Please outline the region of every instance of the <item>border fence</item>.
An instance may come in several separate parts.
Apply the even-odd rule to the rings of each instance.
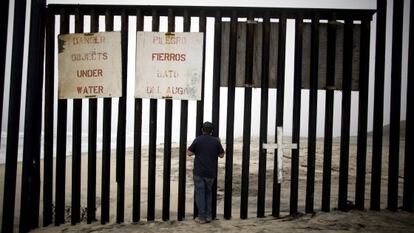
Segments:
[[[240,218],[248,218],[249,179],[252,103],[252,88],[259,87],[261,93],[257,207],[257,217],[265,217],[266,151],[262,144],[267,142],[268,117],[275,117],[276,126],[283,126],[287,20],[295,20],[295,35],[292,143],[300,144],[301,89],[309,89],[308,141],[305,213],[314,213],[314,196],[318,90],[326,90],[323,170],[322,211],[331,211],[332,132],[334,116],[334,91],[342,91],[338,210],[348,211],[348,188],[351,92],[358,91],[358,130],[355,205],[360,211],[366,208],[366,173],[369,69],[370,59],[375,58],[375,69],[371,188],[369,208],[380,211],[381,173],[388,172],[387,208],[392,211],[398,210],[401,99],[403,1],[394,1],[393,9],[389,157],[388,171],[382,170],[385,49],[387,0],[378,0],[377,10],[273,8],[158,6],[45,4],[45,0],[33,0],[31,6],[27,82],[25,113],[22,182],[19,230],[24,233],[39,226],[39,207],[43,204],[43,226],[65,223],[66,163],[66,148],[72,146],[71,224],[79,223],[81,218],[81,171],[82,103],[81,99],[65,100],[60,98],[55,106],[56,91],[55,87],[56,25],[59,25],[59,34],[69,33],[71,25],[76,33],[84,32],[84,17],[90,17],[90,33],[99,31],[100,17],[104,17],[106,31],[114,30],[114,17],[121,17],[122,59],[122,96],[118,101],[118,109],[112,108],[112,98],[103,98],[103,122],[102,148],[97,148],[98,99],[88,99],[87,211],[86,218],[88,223],[96,221],[97,179],[96,162],[97,150],[102,150],[101,201],[100,223],[109,223],[110,199],[111,156],[116,156],[116,223],[124,222],[125,198],[126,104],[127,78],[128,51],[128,34],[137,32],[128,31],[130,18],[136,19],[136,31],[143,31],[145,20],[151,17],[153,31],[159,31],[161,16],[168,17],[168,32],[175,31],[175,17],[183,17],[183,31],[190,32],[191,16],[199,19],[198,31],[206,33],[206,20],[214,17],[214,42],[212,104],[212,120],[215,136],[219,135],[219,112],[225,111],[227,115],[224,202],[224,219],[231,219],[232,213],[235,95],[235,87],[244,87],[244,107]],[[15,0],[6,156],[2,232],[12,232],[14,228],[16,193],[16,177],[23,60],[23,45],[26,11],[26,0]],[[132,222],[141,221],[141,208],[146,208],[148,222],[155,219],[155,181],[157,145],[157,131],[158,99],[151,99],[149,106],[148,174],[147,206],[141,206],[141,185],[142,133],[143,99],[135,98],[134,123]],[[189,101],[181,99],[180,110],[179,168],[177,215],[178,220],[185,219],[186,185],[186,157]],[[163,100],[165,104],[164,145],[162,220],[170,220],[171,138],[173,119],[173,100]],[[413,211],[414,186],[413,109],[407,107],[405,145],[403,198],[403,209]],[[300,151],[292,148],[289,209],[291,215],[298,214],[298,178]],[[413,4],[411,4],[408,62],[407,106],[411,106],[414,92],[413,72],[414,62],[414,25]],[[281,185],[274,178],[272,201],[272,216],[280,217]],[[2,33],[1,56],[0,104],[3,104],[3,94],[7,33]],[[203,99],[196,103],[196,130],[202,127],[204,108],[204,68],[203,64]],[[269,88],[277,88],[276,116],[268,116]],[[111,153],[112,111],[117,111],[116,154]],[[7,32],[8,1],[2,1],[0,24],[3,32]],[[372,18],[375,13],[376,17],[375,54],[370,54],[370,38]],[[73,115],[73,145],[67,145],[67,114]],[[220,108],[220,86],[227,88],[227,109]],[[213,218],[217,213],[217,196],[213,195]],[[73,113],[68,112],[68,102],[73,102]],[[41,133],[45,135],[41,151]],[[40,163],[41,155],[44,164],[42,173]],[[240,44],[245,48],[239,57]],[[275,158],[274,173],[279,164]],[[57,118],[57,131],[53,128]],[[213,192],[217,193],[217,180]],[[194,216],[198,213],[195,205]]]

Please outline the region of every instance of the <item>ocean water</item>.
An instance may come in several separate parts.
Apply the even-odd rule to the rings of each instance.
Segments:
[[[6,159],[7,136],[4,132],[1,136],[0,159],[0,164],[4,164]],[[22,132],[19,136],[18,153],[18,161],[21,162],[23,157],[23,145],[24,137]],[[72,134],[67,134],[66,148],[66,152],[67,156],[71,156],[72,152]],[[81,149],[82,153],[88,151],[88,135],[83,133],[82,138],[82,142]],[[133,133],[126,133],[126,148],[132,148],[134,139],[133,138]],[[98,133],[97,138],[97,151],[102,151],[102,135]],[[111,134],[111,149],[116,149],[116,134]],[[41,159],[45,158],[44,157],[44,152],[43,148],[44,144],[44,136],[42,133],[41,140]],[[142,136],[142,145],[148,145],[148,136],[145,132]],[[53,157],[57,156],[56,155],[56,134],[54,140],[53,153]],[[157,138],[163,137],[160,134]]]

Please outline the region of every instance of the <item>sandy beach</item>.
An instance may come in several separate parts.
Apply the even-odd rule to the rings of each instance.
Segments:
[[[120,224],[111,224],[103,225],[96,223],[88,225],[84,223],[73,226],[68,224],[58,227],[48,227],[32,231],[45,233],[60,232],[143,232],[147,233],[158,232],[171,232],[175,233],[182,232],[208,233],[219,232],[238,232],[245,233],[258,232],[262,233],[271,232],[352,232],[398,232],[405,233],[414,232],[414,218],[411,214],[403,212],[394,213],[389,211],[373,212],[369,211],[365,212],[358,211],[342,212],[333,211],[329,213],[320,212],[315,214],[301,215],[295,218],[289,217],[283,217],[279,219],[268,217],[260,219],[252,218],[245,220],[236,219],[228,220],[219,219],[208,224],[200,225],[191,220],[177,221],[176,220],[164,222],[158,220],[150,223],[142,222],[135,224],[130,223]]]
[[[387,185],[388,143],[384,139],[381,202],[382,211],[358,211],[340,212],[336,210],[338,197],[339,162],[340,138],[335,138],[333,144],[332,173],[331,212],[327,213],[320,211],[321,207],[323,165],[323,140],[318,138],[316,150],[315,192],[314,199],[316,214],[304,214],[307,164],[306,158],[307,150],[307,139],[301,139],[300,151],[299,188],[299,214],[295,216],[289,216],[289,210],[291,159],[290,151],[285,151],[283,159],[283,180],[281,188],[281,218],[270,217],[271,213],[273,174],[273,163],[274,155],[268,153],[267,164],[266,191],[266,218],[256,219],[258,156],[258,139],[254,138],[251,144],[249,187],[249,199],[248,220],[240,220],[241,161],[242,141],[237,139],[234,145],[232,220],[223,220],[224,192],[224,177],[225,159],[219,160],[218,181],[218,196],[217,219],[209,224],[200,225],[194,222],[192,217],[193,207],[192,159],[188,158],[187,162],[186,191],[186,218],[182,221],[177,221],[178,175],[178,144],[172,144],[170,214],[170,221],[161,221],[162,199],[163,152],[162,145],[157,146],[156,197],[156,204],[155,221],[151,222],[146,221],[148,157],[147,147],[143,148],[142,157],[141,222],[132,224],[132,178],[133,172],[132,165],[133,157],[132,150],[128,149],[126,154],[125,213],[125,222],[121,224],[116,224],[116,212],[115,151],[112,155],[111,170],[111,196],[110,223],[102,226],[99,221],[92,224],[86,224],[87,162],[86,153],[82,158],[81,205],[83,222],[74,226],[70,225],[71,175],[72,157],[67,157],[66,184],[66,224],[57,227],[51,226],[34,230],[33,232],[414,232],[414,214],[402,211],[392,212],[386,210]],[[352,205],[354,199],[356,168],[356,149],[357,141],[356,137],[351,137],[350,145],[348,199]],[[365,208],[369,208],[371,164],[371,138],[368,142]],[[101,156],[98,152],[97,159],[97,219],[100,220],[101,172]],[[403,167],[403,153],[400,155],[399,205],[402,201]],[[21,167],[19,162],[18,175],[18,195],[20,189]],[[19,213],[20,196],[16,195],[16,213]],[[0,174],[4,174],[4,165],[0,165]],[[16,230],[18,226],[18,214],[16,214],[15,222]],[[401,138],[401,152],[404,147],[404,138]],[[2,188],[4,182],[2,178],[0,184]]]

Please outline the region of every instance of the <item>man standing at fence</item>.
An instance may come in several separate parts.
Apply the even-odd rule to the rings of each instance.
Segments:
[[[213,126],[212,122],[204,122],[202,126],[202,134],[195,139],[187,151],[187,155],[190,156],[195,155],[193,171],[193,177],[195,188],[196,198],[196,202],[198,209],[198,218],[195,219],[196,222],[201,224],[210,222],[212,218],[211,207],[212,209],[212,187],[217,173],[216,169],[218,157],[223,158],[224,156],[224,151],[219,138],[212,136]]]

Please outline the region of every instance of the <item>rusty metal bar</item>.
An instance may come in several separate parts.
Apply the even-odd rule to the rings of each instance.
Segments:
[[[147,220],[152,222],[155,218],[155,193],[156,171],[156,144],[157,122],[157,106],[158,102],[157,99],[150,99],[150,107],[149,138],[149,153],[148,164],[149,162],[148,169],[148,183],[147,214]],[[152,13],[152,31],[159,31],[159,19],[158,12],[154,9]]]
[[[102,141],[102,169],[101,192],[101,223],[104,224],[109,222],[110,210],[110,178],[111,156],[111,122],[112,102],[112,98],[104,98],[103,109],[103,124]],[[113,16],[109,9],[105,14],[105,31],[113,31]],[[91,20],[95,17],[96,13],[91,14]]]
[[[261,100],[260,121],[259,154],[258,177],[257,216],[259,218],[263,218],[265,215],[265,203],[266,171],[266,151],[263,147],[263,143],[267,143],[268,109],[268,90],[269,82],[268,84],[269,76],[269,58],[270,36],[270,17],[269,12],[266,12],[263,18],[263,42],[262,53],[261,92]]]
[[[341,127],[340,150],[340,166],[339,177],[338,200],[338,209],[345,212],[348,208],[347,204],[348,192],[349,157],[350,124],[351,104],[351,95],[352,65],[353,27],[353,23],[352,19],[346,19],[345,22],[344,36],[343,55],[343,64],[342,95]]]
[[[222,31],[221,12],[217,10],[215,15],[214,36],[214,56],[213,79],[213,87],[212,94],[213,92],[212,101],[212,114],[213,132],[213,136],[219,137],[219,121],[220,99],[220,78],[221,56],[221,37]],[[217,212],[217,179],[214,180],[212,191],[213,189],[212,202],[212,218],[215,219]],[[218,171],[217,167],[218,163],[215,170]]]
[[[55,209],[55,225],[59,225],[65,222],[65,201],[66,163],[66,145],[67,123],[67,99],[59,99],[57,108],[57,122],[59,122],[57,129],[56,160],[56,174]],[[63,34],[69,33],[69,15],[62,9],[60,16],[60,33]]]
[[[1,50],[0,57],[0,109],[3,109],[4,88],[5,74],[6,59],[7,47],[8,26],[9,10],[9,0],[4,0],[0,2],[0,31],[3,32],[0,37],[0,52]],[[0,122],[2,122],[3,112],[3,110],[0,114]],[[0,138],[0,143],[1,141],[1,136]]]
[[[381,183],[382,151],[383,138],[383,119],[384,97],[384,83],[385,61],[386,25],[387,7],[387,0],[377,0],[377,15],[376,32],[375,67],[374,102],[373,128],[372,157],[372,170],[371,181],[370,204],[370,210],[380,210]]]
[[[352,9],[331,9],[309,8],[277,8],[243,7],[208,6],[159,6],[149,5],[145,6],[135,5],[88,5],[84,4],[80,5],[68,4],[50,4],[49,7],[52,12],[58,13],[61,8],[65,8],[69,13],[73,14],[76,7],[80,7],[81,10],[89,11],[92,9],[96,9],[98,14],[104,14],[107,9],[111,9],[115,15],[121,15],[124,10],[129,15],[135,15],[137,8],[141,10],[144,16],[152,16],[152,10],[156,10],[159,16],[168,16],[168,9],[173,9],[176,16],[183,16],[185,11],[187,10],[190,16],[198,17],[201,10],[204,11],[206,17],[215,17],[217,10],[220,10],[222,17],[231,17],[233,11],[238,11],[238,17],[248,17],[251,10],[255,10],[253,17],[260,18],[267,12],[271,18],[279,18],[283,12],[287,19],[295,19],[300,14],[302,14],[304,18],[310,19],[313,15],[318,14],[321,20],[328,20],[334,12],[337,16],[338,20],[344,19],[347,17],[351,17],[355,20],[370,19],[376,11],[374,10]]]
[[[172,125],[172,117],[173,103],[171,99],[167,99],[165,103],[165,116],[164,139],[164,162],[163,169],[164,167],[163,176],[163,190],[162,213],[162,220],[165,221],[169,220],[170,216],[170,189],[171,167],[171,147]],[[171,8],[168,15],[168,32],[175,32],[175,19],[173,10]]]
[[[97,99],[89,99],[88,132],[88,168],[87,191],[87,223],[90,223],[95,220],[96,206],[96,154],[97,132]],[[91,15],[91,32],[98,32],[98,16],[94,10],[92,10]]]
[[[117,223],[120,223],[124,221],[125,189],[125,151],[126,129],[126,114],[127,82],[127,72],[128,50],[128,27],[129,23],[128,16],[124,10],[121,16],[121,38],[122,60],[122,64],[124,64],[122,67],[122,95],[119,99],[118,107],[118,122],[117,135],[116,158],[116,171],[117,193]]]
[[[233,160],[234,138],[234,128],[235,94],[236,67],[237,51],[237,29],[238,21],[237,12],[235,11],[231,17],[230,40],[229,53],[228,76],[228,85],[227,108],[227,117],[226,144],[226,152],[225,175],[224,210],[224,219],[230,219],[232,214],[232,200]]]
[[[326,93],[325,121],[324,144],[323,174],[322,195],[322,211],[329,212],[330,210],[331,184],[331,177],[332,155],[333,121],[333,117],[334,113],[333,109],[334,105],[334,91],[331,87],[335,87],[335,66],[336,48],[337,22],[334,16],[329,22],[328,26],[327,57],[326,88],[325,95]]]
[[[142,98],[136,98],[135,101],[134,119],[135,123],[134,128],[134,153],[133,184],[133,206],[132,221],[137,223],[140,219],[141,202],[141,175],[142,143],[141,141],[142,137]],[[136,21],[137,31],[143,31],[144,23],[144,19],[139,8],[136,13]]]
[[[32,1],[31,10],[29,53],[27,80],[26,105],[25,118],[23,157],[22,179],[21,198],[19,232],[26,232],[38,227],[40,198],[40,156],[42,113],[43,72],[45,27],[45,1],[43,0]]]
[[[197,136],[201,135],[201,127],[203,122],[204,108],[204,89],[205,83],[204,85],[205,77],[205,42],[203,46],[202,67],[202,83],[201,96],[201,100],[196,103],[197,107],[196,108],[196,131],[195,135]],[[204,32],[203,41],[205,41],[206,37],[206,18],[205,13],[202,9],[199,13],[199,30],[200,32]],[[198,216],[198,208],[195,201],[195,189],[194,191],[194,212],[193,216],[194,218]]]
[[[295,21],[295,44],[294,67],[294,75],[293,108],[293,115],[292,138],[292,143],[296,143],[298,146],[298,150],[292,150],[291,170],[290,199],[290,214],[294,215],[298,213],[298,200],[299,166],[300,126],[301,93],[302,67],[302,55],[303,33],[303,19],[301,14]]]
[[[80,192],[81,182],[81,149],[82,127],[82,99],[73,99],[73,122],[72,135],[73,139],[72,144],[72,176],[71,211],[71,224],[74,225],[80,222],[80,202],[81,196]],[[84,29],[84,16],[77,10],[75,14],[75,33],[82,33]]]
[[[356,208],[360,210],[364,210],[365,190],[366,168],[367,135],[367,126],[368,104],[368,94],[369,72],[369,65],[370,59],[369,55],[370,49],[370,31],[371,29],[370,24],[371,22],[367,20],[363,20],[361,25],[360,44],[360,63],[359,102],[358,106],[359,106],[358,134],[357,157],[357,168],[356,181],[355,202]]]
[[[401,87],[402,71],[402,58],[403,32],[404,0],[393,1],[393,16],[392,39],[392,50],[391,73],[391,90],[390,123],[389,146],[388,188],[387,205],[387,209],[393,211],[397,211],[398,207],[398,194],[399,178],[400,136]]]
[[[43,192],[43,226],[47,226],[52,223],[53,201],[53,161],[54,119],[54,72],[55,68],[54,64],[55,60],[55,16],[53,13],[47,12],[46,33],[46,40],[45,73],[45,81],[44,104],[44,169]]]
[[[5,171],[3,211],[2,232],[12,232],[14,223],[15,202],[16,186],[17,156],[18,152],[19,125],[21,98],[21,91],[22,77],[24,40],[23,40],[25,32],[26,4],[26,0],[19,0],[15,2],[13,40],[11,67],[10,82],[9,113],[8,114],[7,141]]]
[[[408,106],[413,106],[414,95],[414,82],[413,78],[407,80],[407,94],[406,127],[406,133],[405,137],[406,141],[405,146],[404,172],[403,199],[403,209],[411,212],[413,211],[414,195],[414,186],[412,185],[414,182],[414,140],[412,128],[413,124],[414,114],[413,108]],[[414,77],[414,4],[410,4],[410,28],[409,37],[410,45],[409,43],[408,64],[408,73],[407,77]]]
[[[306,194],[306,213],[310,213],[314,212],[314,194],[315,172],[315,164],[316,142],[317,113],[317,94],[318,76],[319,44],[319,16],[315,15],[312,19],[311,32],[311,46],[310,69],[310,84],[309,99],[308,140],[308,154],[307,163],[308,167],[307,171]]]
[[[246,66],[244,77],[245,75],[245,84],[246,84],[244,100],[245,105],[244,108],[243,136],[242,166],[241,185],[240,215],[240,219],[247,219],[248,213],[249,176],[250,154],[251,132],[252,101],[252,87],[247,85],[252,84],[253,72],[253,50],[254,40],[255,24],[254,19],[251,15],[248,19],[247,28],[246,39],[245,68]],[[253,15],[253,12],[250,13]]]
[[[180,131],[179,162],[179,172],[178,195],[178,200],[177,218],[180,222],[185,218],[185,210],[186,188],[186,162],[187,140],[188,118],[188,100],[182,100],[181,103]],[[184,14],[183,25],[184,32],[189,32],[190,30],[191,19],[188,12]]]
[[[286,19],[284,14],[281,15],[283,16],[279,18],[278,48],[277,81],[277,86],[276,117],[276,129],[275,135],[277,135],[277,127],[283,127],[284,100],[285,77],[286,45]],[[276,217],[280,217],[280,205],[281,185],[278,181],[278,169],[277,149],[275,153],[273,173],[274,178],[273,182],[272,205],[272,216]]]

